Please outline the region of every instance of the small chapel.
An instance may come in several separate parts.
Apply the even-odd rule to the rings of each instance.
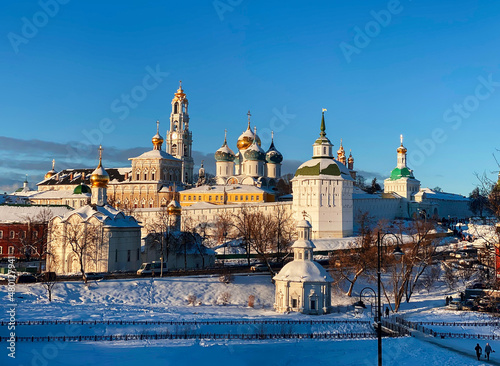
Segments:
[[[283,267],[281,270],[274,278],[276,288],[275,293],[275,310],[280,313],[294,312],[298,312],[317,315],[329,313],[331,305],[331,286],[333,279],[325,269],[318,263],[313,260],[313,250],[315,246],[311,240],[311,225],[305,218],[297,223],[298,238],[291,247],[294,253],[294,259]]]

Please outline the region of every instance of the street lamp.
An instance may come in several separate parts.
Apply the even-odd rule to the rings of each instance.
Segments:
[[[382,314],[381,305],[381,236],[379,231],[377,234],[377,259],[378,257],[377,266],[377,285],[378,289],[377,314],[377,327],[378,349],[378,365],[382,366],[382,339],[381,318]],[[402,258],[403,252],[398,244],[393,252],[393,254],[398,261]],[[382,240],[385,235],[390,233],[386,233],[382,236]]]
[[[223,247],[224,247],[223,252],[223,267],[225,266],[225,262],[226,248],[227,243],[226,242],[227,232],[225,231],[224,230],[223,235],[224,240]]]
[[[360,292],[360,297],[358,302],[354,303],[354,307],[357,308],[355,309],[362,313],[366,307],[366,306],[362,300],[364,290],[368,290],[372,291],[375,297],[375,301],[377,299],[377,295],[375,291],[370,287],[364,287]],[[375,320],[377,320],[377,318],[375,315]],[[373,307],[372,305],[372,309],[373,311]]]

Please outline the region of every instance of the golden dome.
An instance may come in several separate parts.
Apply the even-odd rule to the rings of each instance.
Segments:
[[[98,166],[93,172],[91,175],[90,180],[92,189],[93,188],[95,187],[100,188],[106,188],[109,181],[109,176],[105,169],[102,166],[102,148],[100,145],[99,150],[99,162]]]
[[[47,179],[53,176],[58,173],[54,170],[55,166],[55,159],[53,159],[52,162],[52,169],[45,174],[44,179]]]
[[[402,144],[399,148],[398,146],[397,152],[400,153],[406,153],[407,151],[407,150]]]
[[[401,133],[400,138],[401,144],[399,148],[398,146],[397,153],[401,153],[405,154],[407,151],[407,150],[403,145],[403,136]]]
[[[243,132],[240,136],[237,141],[237,146],[238,150],[245,150],[252,145],[252,144],[255,138],[257,144],[261,147],[261,141],[258,135],[251,130],[250,125],[250,117],[251,115],[249,110],[247,114],[248,118],[248,123],[247,130]]]
[[[181,215],[181,213],[182,209],[180,205],[176,200],[172,200],[169,204],[167,208],[167,213],[170,215]]]
[[[157,131],[156,135],[153,136],[152,141],[153,145],[155,150],[161,150],[162,145],[164,141],[163,137],[159,134],[159,122],[157,119]]]

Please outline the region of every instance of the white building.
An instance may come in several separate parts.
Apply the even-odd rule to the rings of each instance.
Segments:
[[[353,234],[353,202],[352,197],[354,180],[346,166],[333,158],[332,144],[326,136],[324,114],[323,110],[320,136],[313,145],[313,158],[299,166],[292,181],[293,193],[293,212],[298,222],[304,212],[309,215],[314,229],[312,233],[312,238],[337,237],[345,237]]]
[[[297,224],[298,234],[298,239],[292,246],[294,253],[294,260],[285,265],[278,274],[274,277],[276,289],[274,306],[276,311],[282,313],[291,311],[309,314],[325,314],[330,311],[331,303],[331,286],[333,279],[323,267],[313,260],[313,250],[315,247],[313,243],[310,239],[311,231],[311,226],[309,222],[304,219]]]
[[[107,185],[109,181],[109,177],[102,165],[101,147],[100,150],[99,164],[90,177],[92,194],[91,203],[63,215],[54,217],[50,223],[48,243],[48,252],[53,255],[47,257],[47,270],[62,274],[81,272],[80,260],[85,272],[136,271],[140,265],[141,228],[135,219],[114,208],[107,204]]]

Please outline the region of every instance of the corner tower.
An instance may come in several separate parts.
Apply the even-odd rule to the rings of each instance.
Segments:
[[[182,88],[182,82],[180,81],[179,87],[172,100],[172,111],[170,117],[170,128],[167,132],[167,137],[166,152],[182,161],[182,180],[183,184],[193,184],[193,177],[194,161],[192,157],[192,133],[189,128],[188,100]]]

